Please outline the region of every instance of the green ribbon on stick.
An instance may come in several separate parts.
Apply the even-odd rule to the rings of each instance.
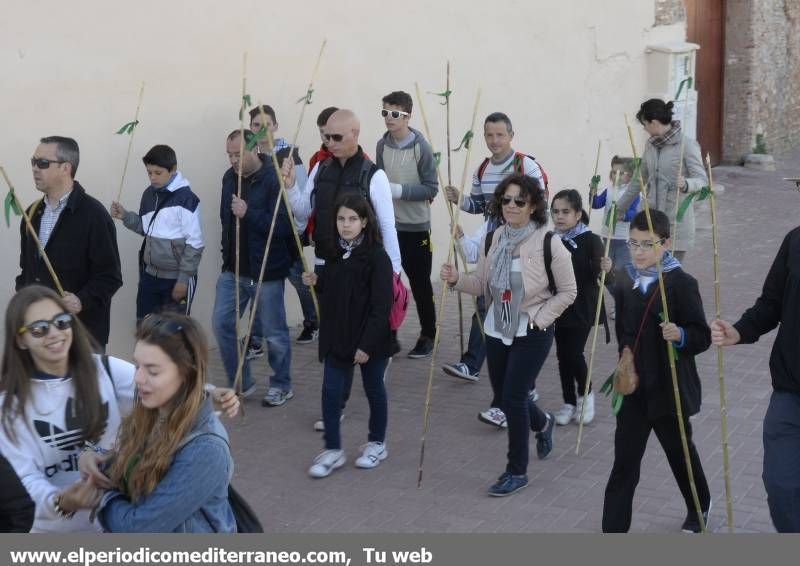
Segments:
[[[239,120],[242,120],[244,112],[246,109],[252,106],[251,98],[249,94],[245,94],[242,98],[242,104],[240,108],[239,115]]]
[[[444,105],[446,106],[449,102],[449,97],[452,93],[453,91],[449,89],[448,90],[438,93],[429,92],[429,94],[433,94],[437,96],[442,97],[444,98],[444,102],[441,102],[440,105]]]
[[[474,136],[473,130],[468,130],[464,135],[461,141],[458,146],[451,151],[457,152],[462,148],[469,149],[471,141]]]
[[[120,135],[125,134],[132,134],[133,131],[139,123],[138,119],[125,124],[116,131],[116,134]]]
[[[305,101],[305,104],[310,105],[312,102],[312,97],[314,90],[310,88],[305,95],[297,99],[296,103],[300,103]]]
[[[686,212],[691,205],[693,201],[699,201],[706,200],[710,196],[712,192],[710,187],[704,186],[700,191],[691,193],[683,200],[678,210],[676,218],[677,222],[682,222]]]
[[[16,216],[21,216],[22,212],[17,204],[15,197],[14,199],[13,189],[9,189],[4,201],[4,210],[7,227],[10,227],[10,215],[12,211]]]
[[[611,395],[612,409],[612,415],[617,416],[621,408],[624,399],[623,395],[613,390],[613,383],[614,373],[612,373],[604,383],[599,392],[607,395],[605,396]]]

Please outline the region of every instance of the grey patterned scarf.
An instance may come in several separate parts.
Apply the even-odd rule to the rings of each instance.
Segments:
[[[674,139],[680,137],[681,133],[681,125],[680,121],[672,121],[670,129],[662,136],[653,136],[648,140],[655,148],[660,148],[669,143]]]
[[[491,277],[489,282],[492,287],[502,290],[510,290],[510,273],[512,262],[512,256],[514,249],[536,229],[536,224],[532,221],[520,228],[513,228],[507,223],[497,242],[494,253],[490,259],[491,272]]]

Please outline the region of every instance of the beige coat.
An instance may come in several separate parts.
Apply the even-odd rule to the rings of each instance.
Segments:
[[[676,212],[675,199],[677,194],[676,181],[680,156],[680,135],[660,148],[656,148],[648,140],[642,161],[642,176],[647,184],[648,204],[653,209],[657,209],[667,214],[670,220],[671,232],[674,225]],[[690,193],[699,191],[709,183],[703,164],[699,144],[688,136],[685,140],[683,174],[686,181],[686,193],[679,194],[681,203]],[[695,233],[695,220],[692,202],[672,237],[677,239],[675,246],[676,251],[687,251],[693,248]],[[618,210],[627,210],[641,189],[638,174],[631,181],[626,191],[619,199],[617,204]]]
[[[522,278],[525,293],[519,307],[528,314],[529,320],[542,330],[552,325],[567,307],[573,303],[577,295],[577,287],[572,265],[571,255],[557,236],[553,236],[551,241],[552,257],[551,267],[557,292],[554,296],[548,288],[548,280],[544,262],[544,237],[547,232],[546,227],[539,227],[519,245],[518,249],[522,267]],[[491,270],[485,254],[485,235],[480,247],[480,254],[476,270],[470,274],[461,274],[454,287],[458,290],[477,296],[485,295],[488,310],[491,303],[491,296],[487,289]],[[493,237],[488,256],[493,256],[505,226],[500,226]]]

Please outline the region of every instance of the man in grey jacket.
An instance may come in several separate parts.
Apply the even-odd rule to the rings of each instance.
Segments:
[[[407,355],[411,358],[423,358],[432,355],[436,321],[431,280],[432,256],[430,204],[438,191],[436,164],[431,148],[420,132],[408,126],[413,105],[411,95],[402,91],[395,91],[383,97],[381,113],[388,132],[378,141],[376,149],[376,165],[385,171],[390,183],[394,207],[397,233],[403,269],[408,277],[418,313],[421,328],[419,338],[414,348]]]

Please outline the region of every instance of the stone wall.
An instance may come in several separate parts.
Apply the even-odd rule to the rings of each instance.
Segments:
[[[678,23],[686,20],[686,12],[683,0],[655,0],[655,19],[654,26],[669,25]]]
[[[758,134],[763,134],[769,153],[780,154],[800,144],[800,19],[800,3],[794,0],[730,0],[726,2],[724,123],[723,144],[723,161],[738,163],[744,155],[751,152]]]

